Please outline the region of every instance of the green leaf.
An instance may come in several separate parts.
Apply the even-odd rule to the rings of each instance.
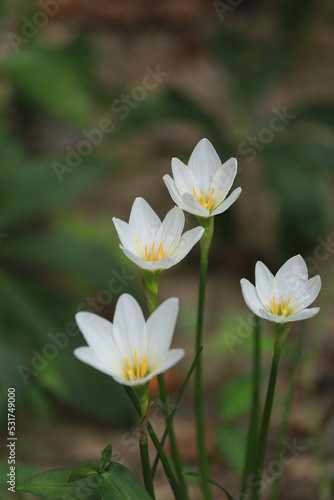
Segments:
[[[100,463],[100,471],[103,472],[109,465],[111,461],[112,457],[112,444],[110,444],[101,452]]]
[[[222,417],[226,420],[232,420],[245,413],[250,410],[251,402],[252,381],[250,377],[246,376],[232,381],[224,386],[220,394],[220,410]]]
[[[83,479],[74,483],[68,483],[69,478],[74,469],[54,469],[37,475],[29,479],[22,484],[17,486],[17,490],[25,491],[46,500],[72,499],[81,497],[91,500],[101,500],[101,496],[93,479],[94,478]]]
[[[112,462],[106,470],[101,474],[98,488],[103,499],[132,500],[151,500],[151,497],[144,488],[138,479],[129,469],[118,463]]]
[[[246,441],[244,433],[237,427],[233,425],[225,425],[218,428],[216,433],[217,443],[220,450],[222,454],[226,460],[228,464],[240,474],[241,474],[243,468],[245,451],[245,441]]]
[[[12,53],[0,64],[0,71],[11,78],[17,93],[31,105],[36,105],[51,115],[79,125],[89,123],[92,109],[92,104],[89,94],[86,90],[80,77],[67,61],[58,52],[31,45],[16,54]]]
[[[87,478],[89,476],[95,475],[99,473],[99,467],[97,463],[95,462],[87,462],[89,463],[82,464],[75,468],[71,474],[68,480],[69,483],[79,480]]]

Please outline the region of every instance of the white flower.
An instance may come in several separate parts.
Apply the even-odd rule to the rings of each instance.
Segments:
[[[203,235],[204,229],[199,226],[186,232],[181,237],[185,222],[185,217],[183,212],[180,208],[175,207],[168,212],[163,222],[143,198],[136,198],[132,207],[129,222],[129,224],[114,217],[113,221],[121,243],[120,248],[124,251],[125,255],[142,268],[152,271],[163,270],[171,267],[179,262],[184,258]]]
[[[208,217],[220,214],[227,210],[237,199],[241,192],[241,188],[236,188],[227,198],[227,195],[234,181],[237,171],[237,159],[231,158],[222,165],[219,157],[211,143],[206,139],[202,139],[196,146],[191,155],[187,166],[177,158],[172,158],[172,169],[174,180],[168,175],[162,177],[174,202],[185,211],[201,217]]]
[[[258,316],[272,321],[276,323],[286,323],[309,318],[318,313],[319,308],[307,308],[317,297],[321,288],[321,280],[319,275],[308,280],[308,273],[306,264],[303,258],[299,255],[291,258],[282,266],[274,277],[267,267],[261,261],[257,262],[255,272],[255,287],[246,279],[241,280],[242,293],[245,301],[249,308]]]
[[[89,346],[76,348],[74,354],[80,360],[98,370],[110,376],[116,381],[123,385],[132,386],[144,384],[152,378],[174,366],[184,355],[184,349],[170,349],[178,312],[178,298],[171,298],[162,303],[152,314],[146,323],[141,309],[136,300],[128,294],[123,294],[117,302],[113,324],[98,315],[86,312],[80,312],[76,314],[76,321]]]

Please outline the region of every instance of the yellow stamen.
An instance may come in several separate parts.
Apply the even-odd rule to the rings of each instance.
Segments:
[[[271,310],[274,315],[278,315],[286,317],[288,313],[289,304],[290,304],[291,299],[290,297],[284,307],[284,297],[282,297],[280,307],[275,303],[275,296],[273,296],[273,300],[271,302]]]
[[[128,358],[125,358],[126,364],[127,364],[127,368],[125,368],[125,371],[128,376],[129,380],[132,380],[136,378],[136,376],[131,366]]]
[[[156,260],[160,260],[158,259],[162,258],[163,250],[163,243],[161,242],[158,248],[158,251],[156,256]]]
[[[211,209],[213,205],[212,196],[213,198],[214,191],[215,189],[213,188],[211,192],[208,200],[207,205],[208,210],[212,210]]]
[[[135,368],[132,367],[130,363],[128,358],[125,358],[126,365],[127,365],[124,369],[124,370],[126,374],[126,378],[131,381],[134,380],[139,379],[146,376],[148,374],[147,363],[147,355],[144,356],[141,366],[140,365],[137,354],[136,349],[134,349],[135,364]]]
[[[145,356],[142,363],[141,373],[141,377],[144,377],[146,375],[147,369],[147,355],[145,355]]]
[[[278,311],[278,308],[275,303],[275,296],[273,296],[273,301],[271,303],[271,309],[273,314],[276,315],[277,315]]]
[[[207,202],[206,202],[204,194],[202,189],[200,190],[201,196],[201,202],[199,199],[197,195],[194,187],[193,186],[192,190],[195,198],[198,203],[205,208],[207,208],[210,212],[213,206],[213,202],[212,200],[215,189],[213,188],[211,192]]]
[[[197,202],[201,205],[201,203],[198,198],[194,187],[193,186],[192,190],[195,198]]]
[[[140,375],[140,368],[137,355],[136,349],[134,349],[135,359],[136,367],[137,379]]]
[[[153,262],[154,258],[154,248],[155,244],[153,241],[152,248],[150,258],[150,262]]]
[[[146,244],[145,247],[145,254],[144,254],[146,262],[151,262],[160,260],[164,258],[165,256],[165,254],[163,248],[163,242],[160,243],[158,249],[156,256],[154,258],[154,253],[155,243],[154,241],[149,255],[148,250],[148,248]]]

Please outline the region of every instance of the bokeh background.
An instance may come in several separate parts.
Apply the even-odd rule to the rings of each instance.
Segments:
[[[333,289],[334,61],[334,9],[331,0],[215,1],[73,0],[1,0],[0,84],[1,128],[0,211],[0,412],[2,429],[0,477],[1,499],[12,498],[6,491],[7,453],[5,446],[7,415],[7,387],[17,388],[17,482],[49,468],[73,466],[84,461],[96,460],[104,446],[112,441],[116,458],[140,475],[139,454],[135,444],[136,419],[121,389],[109,378],[78,362],[71,352],[85,341],[72,324],[75,311],[92,308],[106,318],[112,319],[117,297],[122,292],[132,293],[145,305],[138,269],[123,257],[112,222],[113,215],[127,221],[134,198],[142,195],[162,218],[173,205],[161,177],[170,171],[170,160],[174,155],[187,162],[192,149],[203,136],[210,139],[223,161],[234,155],[240,166],[234,187],[243,186],[242,197],[225,213],[217,218],[210,263],[205,330],[205,385],[208,438],[212,477],[237,495],[249,410],[251,336],[250,317],[240,293],[239,278],[253,279],[253,264],[260,258],[275,272],[290,256],[300,252],[308,262],[310,274],[321,274],[324,286],[317,302],[322,313],[308,324],[302,366],[298,373],[286,440],[291,444],[296,440],[303,449],[283,471],[281,499],[330,499],[333,493],[334,463]],[[160,300],[176,294],[182,304],[174,345],[186,347],[186,360],[168,374],[168,383],[173,401],[193,359],[199,249],[195,248],[183,263],[160,277]],[[268,446],[268,462],[274,455],[284,398],[291,375],[291,364],[300,326],[295,325],[288,339],[280,369],[274,412]],[[196,470],[192,389],[190,385],[176,416],[176,427],[188,470]],[[263,325],[263,384],[265,390],[273,341],[272,325]],[[162,473],[156,475],[157,499],[171,499],[171,494]],[[158,432],[164,427],[158,414],[154,423]],[[192,483],[192,498],[199,498],[195,479]],[[269,480],[262,498],[271,496]],[[33,498],[17,492],[16,498]],[[195,222],[187,216],[188,228]],[[154,382],[150,394],[157,395]]]

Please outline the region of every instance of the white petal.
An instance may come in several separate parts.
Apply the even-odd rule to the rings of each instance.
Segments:
[[[159,269],[163,270],[171,267],[176,264],[174,260],[171,256],[171,258],[167,258],[160,260],[151,262],[141,258],[129,251],[128,249],[121,247],[121,248],[126,256],[137,265],[142,269],[146,269],[151,271],[155,271]]]
[[[184,193],[182,197],[183,202],[186,207],[188,207],[184,210],[195,215],[198,215],[204,217],[208,217],[211,215],[209,210],[198,203],[193,194],[185,193]]]
[[[136,238],[139,236],[135,232],[133,228],[127,223],[121,220],[114,217],[113,222],[121,243],[123,247],[126,247],[134,253],[136,253]]]
[[[146,201],[142,198],[136,198],[134,202],[132,207],[130,216],[129,225],[133,228],[135,233],[140,236],[143,242],[150,247],[151,247],[154,240],[157,232],[161,224],[161,220]]]
[[[271,306],[271,301],[273,300],[273,296],[275,296],[275,299],[278,300],[277,291],[275,285],[275,278],[266,266],[260,261],[257,261],[255,269],[255,282],[256,290],[260,300],[266,309],[270,310]]]
[[[237,171],[237,161],[235,158],[231,158],[218,168],[214,173],[210,190],[215,189],[213,199],[217,198],[221,200],[225,199],[234,181]]]
[[[146,324],[147,332],[147,338],[148,346],[147,350],[148,356],[148,365],[152,363],[154,365],[159,362],[160,358],[169,350],[174,332],[179,308],[179,302],[177,298],[171,298],[164,301],[151,315],[148,319]]]
[[[317,297],[320,291],[321,287],[321,280],[320,276],[315,276],[307,281],[305,284],[303,283],[291,299],[290,306],[293,311],[297,312],[302,310],[309,306]]]
[[[210,142],[206,139],[202,139],[196,146],[193,151],[190,157],[188,164],[195,174],[198,181],[203,191],[208,191],[211,185],[214,172],[221,166],[221,162],[219,157],[216,151]]]
[[[214,216],[222,213],[225,211],[237,200],[241,193],[242,189],[238,186],[231,194],[213,211],[211,215]]]
[[[113,325],[107,320],[93,313],[87,312],[80,312],[75,315],[75,318],[79,328],[83,335],[88,345],[93,348],[99,349],[114,349],[115,345],[113,339]]]
[[[120,366],[118,362],[117,353],[114,359],[111,355],[110,362],[106,363],[104,359],[103,361],[100,356],[101,352],[96,351],[89,347],[85,346],[74,349],[74,355],[81,361],[96,369],[101,372],[113,377],[120,374]]]
[[[180,262],[190,251],[193,247],[202,237],[204,232],[204,228],[200,227],[196,227],[184,233],[181,238],[178,246],[173,254],[174,264]]]
[[[312,317],[318,313],[320,309],[321,308],[317,307],[315,308],[307,309],[303,309],[303,310],[297,313],[286,317],[286,321],[289,322],[307,319]]]
[[[164,177],[163,175],[163,180],[168,190],[171,197],[176,204],[178,206],[182,209],[186,211],[187,211],[186,206],[183,201],[174,181],[169,175],[165,175]]]
[[[172,170],[175,184],[181,196],[185,193],[192,193],[193,187],[199,194],[202,187],[196,178],[193,171],[184,164],[177,158],[172,158]]]
[[[145,326],[145,320],[141,308],[135,299],[130,294],[122,294],[117,302],[114,317],[114,340],[124,358],[128,358],[131,364],[135,363],[134,350],[136,349],[137,355],[140,362],[146,354],[147,348],[147,338]]]
[[[164,253],[168,256],[175,248],[179,242],[184,227],[185,221],[185,217],[183,211],[179,207],[175,207],[168,212],[159,229],[156,236],[155,249],[156,253],[158,250],[158,248],[161,242],[163,243],[163,247]]]
[[[266,311],[257,294],[256,289],[249,281],[243,278],[240,282],[241,283],[242,293],[245,301],[247,305],[256,315],[265,319],[270,319],[271,314]]]
[[[152,376],[153,376],[157,375],[166,371],[176,364],[177,363],[184,357],[185,351],[182,349],[173,349],[162,355],[164,356],[160,359],[159,364],[157,368],[152,374]]]
[[[284,299],[292,298],[300,287],[307,284],[308,278],[308,273],[306,264],[303,258],[299,254],[289,259],[279,270],[276,275],[278,290],[281,296],[284,296]]]

